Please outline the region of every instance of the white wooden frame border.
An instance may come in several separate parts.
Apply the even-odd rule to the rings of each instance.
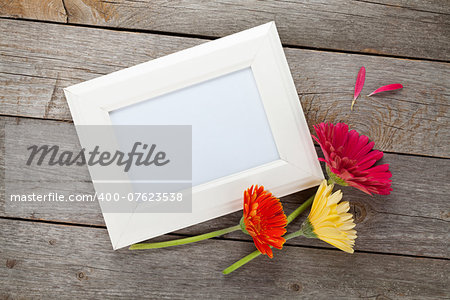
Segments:
[[[254,184],[262,184],[278,197],[284,196],[319,184],[323,176],[293,81],[274,22],[271,22],[260,26],[163,57],[69,87],[64,90],[73,118],[75,125],[111,125],[109,112],[248,67],[252,69],[274,139],[280,156],[279,160],[193,187],[193,214],[176,214],[176,222],[167,222],[168,214],[152,214],[150,218],[146,213],[103,213],[114,250],[119,248],[242,209],[242,200],[243,190]],[[80,141],[83,146],[83,140],[80,135]],[[96,188],[96,179],[92,178]]]

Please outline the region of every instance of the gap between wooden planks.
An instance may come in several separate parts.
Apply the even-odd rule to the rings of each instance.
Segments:
[[[276,21],[283,43],[291,46],[315,48],[383,55],[423,58],[446,61],[450,60],[450,29],[449,22],[450,6],[447,0],[419,2],[407,2],[399,0],[383,1],[353,1],[349,0],[337,1],[239,1],[228,0],[222,1],[195,1],[133,0],[101,1],[95,0],[18,0],[7,1],[0,6],[0,16],[11,18],[19,18],[135,30],[155,31],[163,33],[215,37],[221,37],[271,21]]]

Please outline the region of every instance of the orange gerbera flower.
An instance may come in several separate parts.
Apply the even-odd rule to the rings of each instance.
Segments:
[[[274,196],[269,192],[265,190],[263,186],[256,185],[246,190],[244,194],[243,217],[241,221],[241,226],[243,230],[249,233],[252,237],[256,247],[262,254],[266,254],[271,258],[274,256],[270,246],[280,249],[282,249],[285,240],[282,236],[286,233],[287,218],[283,211],[282,205],[279,199]]]

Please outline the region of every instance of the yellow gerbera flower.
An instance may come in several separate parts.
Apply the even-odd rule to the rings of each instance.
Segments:
[[[308,217],[302,226],[302,231],[304,236],[312,238],[318,238],[346,252],[350,253],[354,252],[353,248],[357,235],[354,229],[355,225],[352,214],[348,212],[350,207],[348,201],[338,203],[342,198],[342,192],[339,190],[331,195],[334,185],[327,185],[327,181],[323,180],[315,196],[310,213]]]

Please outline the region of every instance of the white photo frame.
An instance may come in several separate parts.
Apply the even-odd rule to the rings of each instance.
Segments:
[[[254,184],[263,185],[275,195],[280,197],[318,185],[324,178],[283,50],[274,21],[260,26],[122,70],[66,88],[64,90],[75,125],[112,125],[111,113],[147,101],[245,69],[251,70],[278,154],[278,159],[194,186],[192,190],[192,213],[155,213],[150,215],[145,213],[103,213],[113,247],[117,249],[242,209],[242,196],[244,190]],[[91,178],[97,192],[106,192],[96,178]],[[79,133],[81,146],[84,139]]]

